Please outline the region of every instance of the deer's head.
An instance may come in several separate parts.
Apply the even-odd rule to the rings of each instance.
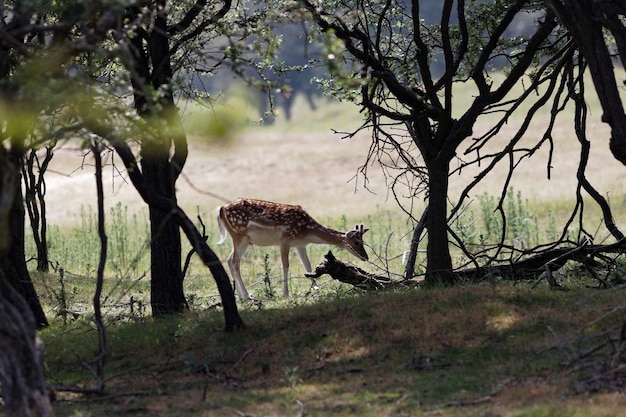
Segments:
[[[365,229],[363,224],[359,224],[361,225],[356,225],[354,229],[345,233],[344,238],[345,247],[353,254],[360,259],[365,261],[368,260],[368,256],[365,250],[364,246],[363,235],[370,229]]]

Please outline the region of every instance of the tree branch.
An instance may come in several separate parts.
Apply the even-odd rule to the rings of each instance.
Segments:
[[[92,144],[92,151],[95,161],[95,170],[97,197],[98,212],[97,216],[98,228],[98,234],[100,241],[100,253],[97,271],[96,288],[93,298],[94,318],[98,332],[99,348],[98,353],[92,362],[95,364],[95,375],[97,379],[97,392],[103,392],[105,384],[104,369],[107,352],[106,337],[106,332],[102,316],[101,307],[101,297],[103,288],[104,274],[107,256],[107,244],[108,240],[105,228],[104,205],[104,197],[102,177],[102,166],[101,149],[98,143]]]
[[[96,134],[109,142],[121,158],[127,170],[130,180],[144,201],[149,205],[163,212],[170,213],[181,228],[205,265],[210,269],[218,288],[224,309],[225,323],[225,330],[230,331],[244,326],[243,321],[239,315],[236,304],[234,293],[227,274],[217,256],[209,247],[193,223],[181,208],[169,198],[163,197],[154,191],[143,175],[128,144],[120,138],[109,128],[101,125],[95,121],[91,120],[86,122],[86,127]]]
[[[615,79],[611,58],[604,39],[603,24],[613,30],[614,26],[612,19],[618,17],[609,18],[603,13],[607,12],[596,4],[605,2],[590,1],[580,2],[573,1],[564,3],[560,0],[546,0],[546,4],[556,15],[561,23],[568,29],[586,60],[603,110],[602,120],[611,127],[610,149],[617,160],[626,165],[626,117]],[[621,51],[626,50],[626,29],[622,23],[616,32]],[[626,7],[622,6],[619,10],[623,11]]]

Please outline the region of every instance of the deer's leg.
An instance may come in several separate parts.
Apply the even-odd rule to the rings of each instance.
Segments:
[[[248,246],[248,239],[245,238],[240,241],[233,241],[233,250],[227,260],[227,263],[232,276],[235,281],[235,289],[240,299],[245,300],[250,300],[251,298],[243,282],[240,271],[240,261]]]
[[[307,273],[313,272],[312,271],[311,265],[306,251],[306,247],[297,247],[296,250]],[[311,281],[311,288],[315,289],[316,290],[320,288],[317,285],[316,280],[314,277],[310,277]]]
[[[289,254],[290,246],[287,244],[281,243],[280,248],[281,259],[283,270],[283,295],[285,298],[289,298],[288,271],[289,273]]]

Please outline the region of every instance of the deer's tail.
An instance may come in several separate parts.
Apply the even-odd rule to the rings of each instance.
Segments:
[[[219,207],[217,210],[217,217],[218,227],[220,238],[217,244],[222,244],[226,240],[227,232],[224,222],[225,221],[223,215],[223,207]]]

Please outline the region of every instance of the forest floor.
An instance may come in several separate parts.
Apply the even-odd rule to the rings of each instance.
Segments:
[[[555,293],[546,287],[501,284],[460,286],[452,289],[419,290],[368,294],[349,291],[278,309],[241,306],[246,329],[224,334],[219,311],[204,311],[174,318],[110,324],[107,329],[108,346],[104,393],[85,396],[58,390],[55,411],[57,416],[437,416],[542,416],[561,417],[584,416],[623,416],[626,404],[619,364],[609,364],[616,357],[604,349],[591,353],[592,348],[616,339],[623,322],[623,291],[575,290]],[[96,382],[86,366],[97,350],[95,332],[88,324],[77,323],[61,328],[50,328],[41,333],[47,345],[46,378],[51,385],[94,386]],[[594,382],[592,371],[616,369],[617,373],[602,384]],[[618,390],[596,391],[603,386]]]

